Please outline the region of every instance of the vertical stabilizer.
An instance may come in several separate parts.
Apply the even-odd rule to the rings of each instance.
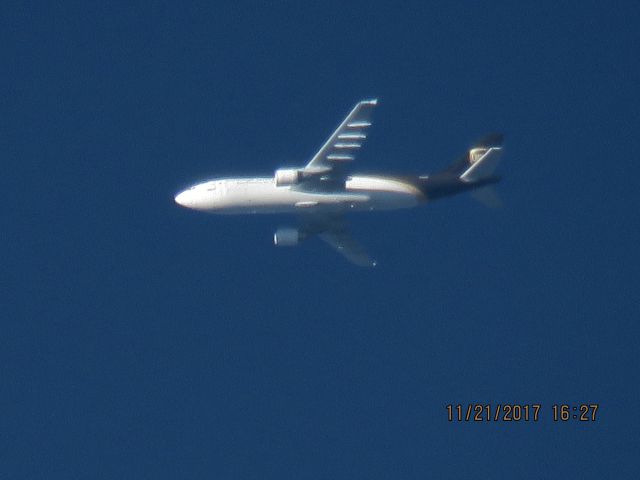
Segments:
[[[493,174],[501,159],[503,134],[491,134],[486,136],[469,149],[461,158],[439,173],[429,176],[420,177],[420,187],[427,199],[432,200],[470,190],[475,199],[487,206],[494,207],[500,206],[501,202],[491,185],[499,181],[499,177]]]
[[[460,175],[460,179],[465,182],[475,182],[492,176],[501,158],[503,136],[500,134],[493,134],[484,138],[469,150],[467,157],[467,164],[465,169]]]

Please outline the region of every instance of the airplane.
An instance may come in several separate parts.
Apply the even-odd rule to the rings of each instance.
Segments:
[[[308,163],[304,167],[278,169],[272,177],[217,178],[195,185],[175,195],[175,203],[190,209],[219,214],[260,214],[297,213],[301,219],[298,228],[279,227],[272,238],[276,246],[293,246],[310,237],[317,236],[340,253],[353,264],[371,268],[377,264],[350,235],[345,216],[348,212],[393,210],[413,207],[447,196],[470,191],[484,204],[495,205],[499,201],[490,187],[501,179],[493,173],[501,157],[503,136],[499,134],[488,135],[472,147],[457,161],[441,172],[431,175],[405,176],[351,174],[348,167],[355,159],[369,133],[372,113],[378,102],[377,98],[359,101],[338,127]]]

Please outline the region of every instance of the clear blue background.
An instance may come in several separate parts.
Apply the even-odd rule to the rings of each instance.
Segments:
[[[640,88],[639,2],[382,2],[67,2],[2,3],[2,104],[0,120],[2,206],[0,473],[1,478],[309,478],[637,478],[639,410],[638,176]],[[414,210],[352,217],[354,233],[380,262],[375,270],[356,269],[315,239],[293,250],[272,247],[272,231],[295,220],[287,217],[215,217],[177,208],[173,194],[196,180],[231,174],[271,173],[279,166],[304,164],[358,99],[378,96],[374,130],[356,165],[364,170],[427,173],[443,168],[486,132],[505,131],[507,141],[499,189],[506,207],[492,212],[463,195]],[[448,423],[446,403],[542,403],[538,423]],[[553,423],[552,403],[600,403],[596,423]]]

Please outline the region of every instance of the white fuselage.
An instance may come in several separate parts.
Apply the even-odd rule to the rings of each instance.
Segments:
[[[423,193],[415,186],[397,179],[381,176],[351,176],[346,180],[344,189],[336,192],[300,190],[293,186],[277,186],[274,177],[216,179],[198,184],[178,194],[174,200],[179,204],[188,208],[220,214],[257,214],[261,213],[312,212],[389,210],[413,207],[424,201]]]

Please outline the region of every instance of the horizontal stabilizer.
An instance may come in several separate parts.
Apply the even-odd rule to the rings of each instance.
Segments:
[[[486,185],[488,186],[481,187],[471,191],[471,196],[476,200],[485,206],[491,208],[501,208],[503,204],[502,200],[495,190],[492,185]]]

